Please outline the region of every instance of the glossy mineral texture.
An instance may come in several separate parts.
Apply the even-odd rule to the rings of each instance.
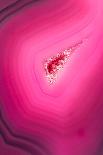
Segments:
[[[35,0],[27,0],[15,1],[5,0],[0,2],[0,83],[0,155],[79,155],[103,155],[103,110],[103,29],[103,4],[102,0]]]

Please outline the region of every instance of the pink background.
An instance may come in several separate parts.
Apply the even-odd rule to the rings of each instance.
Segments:
[[[0,0],[0,9],[7,8],[1,11],[0,18],[1,23],[0,28],[0,116],[0,155],[30,155],[28,154],[36,155],[49,154],[56,155],[102,155],[103,127],[103,49],[103,34],[102,30],[103,24],[103,4],[102,0],[43,0],[31,2],[30,0],[22,0],[11,7],[6,8],[16,1],[5,1]],[[43,63],[45,59],[57,54],[60,51],[66,48],[70,47],[79,42],[79,40],[83,42],[71,56],[70,61],[65,65],[62,73],[58,75],[58,78],[55,85],[49,86],[44,72]]]

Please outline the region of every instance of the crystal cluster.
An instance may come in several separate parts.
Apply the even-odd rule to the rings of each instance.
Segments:
[[[68,61],[71,53],[71,49],[67,50],[63,50],[65,51],[59,53],[55,56],[51,57],[51,58],[46,60],[45,62],[44,69],[45,67],[46,77],[47,78],[49,83],[51,84],[55,82],[57,78],[58,71],[61,71],[63,69],[64,65],[67,61],[67,59]]]

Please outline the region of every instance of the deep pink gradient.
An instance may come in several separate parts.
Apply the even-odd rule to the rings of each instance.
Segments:
[[[103,4],[102,0],[43,0],[45,1],[40,1],[31,6],[26,8],[12,16],[1,25],[0,34],[0,90],[1,106],[3,110],[3,114],[9,123],[11,127],[15,132],[19,132],[25,135],[29,134],[32,138],[36,136],[40,138],[43,144],[42,138],[46,142],[53,155],[103,155],[99,151],[102,143],[103,121],[102,122],[103,114],[103,34],[102,30],[103,24]],[[55,84],[50,86],[45,76],[43,65],[45,59],[57,54],[58,52],[74,45],[82,40],[80,47],[76,49],[70,57],[70,61],[65,65],[63,70],[60,74]],[[2,146],[0,146],[1,150],[5,150]],[[2,154],[6,155],[6,153]]]

